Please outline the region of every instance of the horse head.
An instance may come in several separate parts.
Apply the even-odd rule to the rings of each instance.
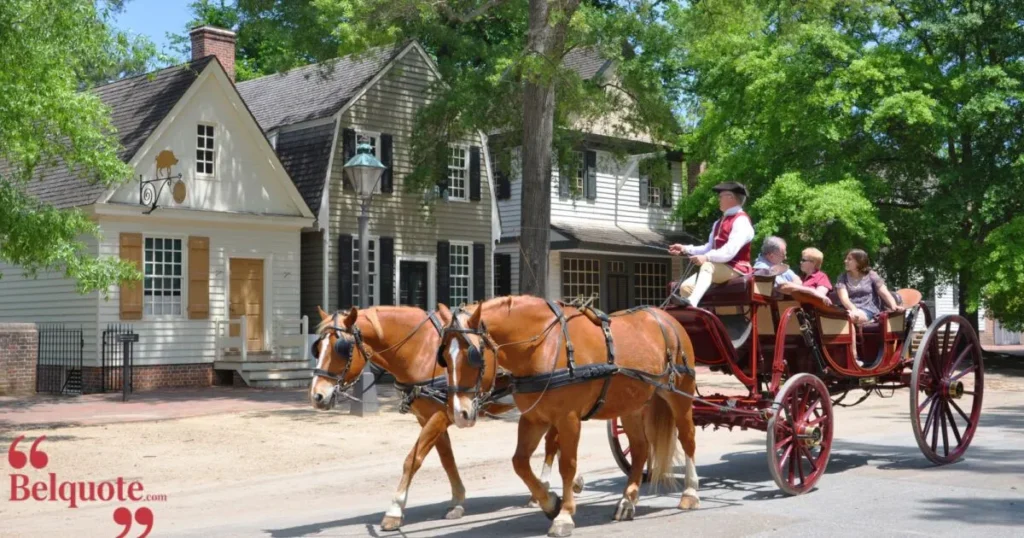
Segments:
[[[312,346],[312,354],[318,358],[316,369],[314,369],[309,395],[311,404],[317,409],[324,410],[332,409],[336,403],[338,396],[348,390],[359,378],[373,353],[365,343],[357,323],[359,314],[358,309],[354,307],[348,311],[329,314],[317,307],[322,319],[316,331],[319,337]]]
[[[438,312],[446,322],[437,355],[437,362],[447,370],[449,393],[449,410],[456,425],[461,428],[472,427],[482,406],[486,404],[493,389],[497,371],[496,352],[492,341],[488,337],[482,320],[483,304],[457,308],[454,312],[449,311],[444,305],[438,304]],[[493,353],[485,353],[487,347],[491,347]]]

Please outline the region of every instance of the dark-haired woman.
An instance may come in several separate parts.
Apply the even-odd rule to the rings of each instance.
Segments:
[[[851,314],[856,324],[860,325],[874,321],[880,312],[884,309],[884,305],[888,305],[889,309],[897,312],[902,311],[903,307],[897,304],[894,298],[887,288],[883,279],[871,268],[867,254],[862,249],[851,249],[845,256],[844,263],[846,271],[839,276],[835,286],[839,298],[843,305]]]

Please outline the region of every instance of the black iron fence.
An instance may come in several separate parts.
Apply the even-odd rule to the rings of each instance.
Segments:
[[[131,325],[115,324],[110,324],[102,334],[102,355],[101,388],[103,392],[110,392],[121,391],[126,394],[133,391],[132,382],[133,355],[132,351],[133,347],[131,341],[126,345],[123,340],[127,339],[138,341]]]
[[[37,325],[38,335],[36,384],[36,392],[59,394],[82,394],[82,365],[84,345],[83,331],[81,327],[71,328],[61,324],[52,324],[42,323]]]

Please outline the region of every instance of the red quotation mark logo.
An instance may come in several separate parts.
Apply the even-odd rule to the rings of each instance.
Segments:
[[[8,461],[11,466],[16,469],[23,469],[27,463],[31,463],[32,467],[36,469],[42,469],[47,465],[49,460],[47,454],[41,450],[37,450],[39,443],[45,439],[45,435],[40,437],[32,444],[28,455],[17,449],[18,445],[25,436],[21,435],[10,445],[8,453]]]
[[[125,529],[115,538],[124,538],[130,530],[133,522],[132,511],[125,507],[118,507],[113,514],[113,520]],[[154,522],[154,516],[151,510],[146,507],[140,507],[135,512],[134,517],[134,521],[141,525],[145,525],[145,531],[137,538],[145,538],[151,532]]]

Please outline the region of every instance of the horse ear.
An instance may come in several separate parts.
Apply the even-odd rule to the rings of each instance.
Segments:
[[[472,314],[470,318],[466,324],[471,328],[476,328],[480,327],[481,323],[483,308],[479,306]]]
[[[349,311],[345,319],[345,327],[353,327],[356,323],[358,315],[358,310],[356,307],[352,307]]]
[[[447,306],[442,303],[438,303],[436,311],[444,325],[451,321],[452,317],[451,313]]]
[[[330,315],[322,309],[320,305],[317,305],[317,310],[320,316],[322,321],[327,319]]]

